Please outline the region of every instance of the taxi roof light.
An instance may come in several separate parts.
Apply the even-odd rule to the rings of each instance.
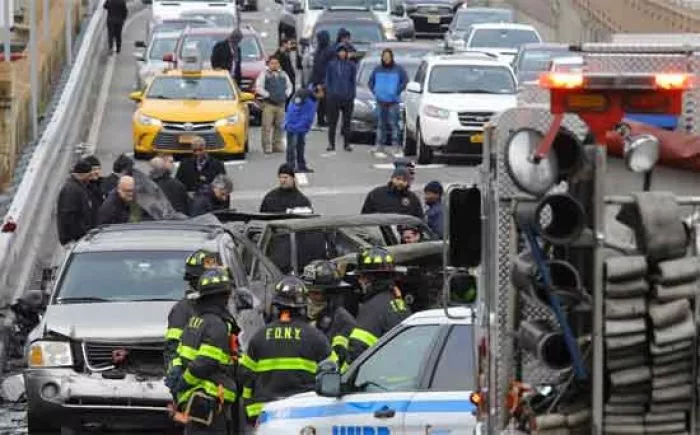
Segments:
[[[584,84],[584,77],[582,73],[570,72],[545,72],[540,75],[539,82],[540,86],[547,89],[575,89],[582,88]]]

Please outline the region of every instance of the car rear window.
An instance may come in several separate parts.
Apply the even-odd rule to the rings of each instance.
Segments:
[[[208,62],[213,48],[216,43],[225,38],[220,35],[186,35],[179,48],[181,56],[182,48],[193,44],[196,46],[202,59]],[[263,54],[256,38],[252,35],[245,35],[239,44],[241,51],[242,60],[257,60],[262,59]]]
[[[466,30],[475,24],[498,23],[511,23],[513,20],[513,13],[509,11],[490,11],[486,12],[482,11],[478,12],[470,12],[468,11],[461,14],[457,14],[456,30]]]

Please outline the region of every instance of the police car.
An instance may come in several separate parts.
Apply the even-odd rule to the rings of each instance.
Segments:
[[[381,435],[397,434],[418,435],[472,435],[481,432],[478,406],[481,396],[476,392],[478,379],[478,345],[481,340],[480,327],[476,325],[474,310],[464,307],[450,308],[450,318],[442,308],[415,313],[391,331],[353,363],[342,377],[336,373],[321,374],[317,380],[317,391],[297,395],[267,404],[259,418],[256,433],[260,435],[276,434]]]

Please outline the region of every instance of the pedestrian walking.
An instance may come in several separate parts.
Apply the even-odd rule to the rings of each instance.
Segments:
[[[197,216],[212,212],[219,210],[226,210],[230,208],[230,197],[233,187],[231,180],[224,175],[218,175],[212,182],[208,189],[198,192],[195,196],[192,202],[192,216]]]
[[[425,215],[427,224],[434,233],[442,239],[444,236],[444,206],[442,201],[443,193],[443,187],[439,181],[431,181],[424,186],[424,198],[426,206]]]
[[[348,48],[344,45],[339,45],[337,49],[337,57],[329,63],[326,73],[326,92],[329,128],[328,133],[328,138],[329,144],[326,151],[335,151],[336,137],[336,129],[341,112],[342,114],[342,123],[341,132],[343,136],[344,150],[349,152],[353,150],[348,141],[352,113],[356,91],[356,67],[355,63],[348,60]]]
[[[330,44],[330,36],[327,31],[323,30],[316,34],[317,45],[313,57],[313,66],[310,81],[316,96],[318,102],[317,107],[317,118],[316,122],[318,127],[327,127],[327,113],[325,93],[325,80],[327,67],[330,61],[334,59],[336,55],[334,48]]]
[[[421,203],[416,194],[409,190],[408,186],[410,174],[407,168],[403,167],[394,169],[389,183],[378,187],[369,192],[366,198],[361,211],[362,214],[383,213],[392,213],[412,215],[422,219],[424,217]]]
[[[74,166],[70,176],[61,189],[58,199],[57,208],[57,227],[59,240],[60,244],[64,246],[77,241],[85,235],[93,226],[93,212],[90,193],[87,186],[91,178],[92,167],[90,163],[80,159]]]
[[[267,69],[257,77],[255,86],[256,94],[262,98],[262,122],[261,143],[264,154],[269,154],[273,152],[283,152],[281,135],[284,122],[285,104],[288,97],[292,95],[293,89],[292,83],[286,73],[282,71],[279,59],[271,55],[268,61]]]
[[[226,174],[224,164],[218,159],[208,153],[206,149],[206,142],[202,137],[198,136],[193,139],[191,144],[192,156],[183,160],[179,166],[175,178],[184,184],[189,193],[194,193],[210,184],[217,175]]]
[[[106,0],[103,7],[107,12],[108,47],[111,55],[114,46],[116,46],[116,53],[120,53],[122,44],[122,33],[125,21],[128,15],[128,9],[126,5],[126,0]]]
[[[112,173],[103,179],[101,184],[102,186],[102,190],[103,198],[106,198],[116,187],[120,178],[125,175],[133,175],[134,161],[124,154],[120,154],[113,163],[112,169]]]
[[[286,111],[284,128],[287,133],[287,145],[286,160],[288,165],[294,168],[295,172],[308,173],[315,172],[306,164],[305,154],[306,136],[310,129],[313,122],[316,109],[316,102],[313,93],[306,89],[299,89],[293,98]]]
[[[280,61],[281,70],[285,72],[289,78],[292,85],[292,90],[294,90],[296,85],[296,73],[291,59],[292,43],[292,39],[285,38],[273,55],[275,57]],[[291,95],[286,101],[286,108],[291,100]]]
[[[120,179],[116,189],[107,198],[100,208],[98,214],[98,225],[129,223],[134,223],[141,222],[145,220],[152,220],[150,216],[142,209],[135,199],[135,182],[133,177],[129,176],[123,176]]]
[[[310,201],[302,192],[298,190],[295,179],[295,173],[293,167],[285,163],[280,166],[278,170],[278,176],[279,186],[266,194],[261,204],[260,212],[267,213],[288,213],[299,208],[307,208],[311,210],[312,206]]]
[[[383,148],[386,137],[390,137],[390,144],[394,149],[394,154],[398,156],[402,154],[399,142],[400,116],[400,107],[401,95],[409,81],[405,69],[395,63],[392,50],[387,48],[382,51],[381,62],[372,72],[369,79],[368,86],[377,101],[377,127],[375,154],[383,153]]]
[[[241,63],[242,58],[241,55],[240,42],[243,37],[242,33],[239,29],[234,29],[227,39],[217,42],[212,48],[212,52],[210,58],[212,69],[222,69],[228,71],[240,89],[242,76]]]
[[[172,177],[172,170],[174,166],[174,158],[170,155],[164,155],[155,157],[149,162],[151,169],[149,176],[158,186],[163,192],[168,199],[175,210],[180,213],[189,214],[189,206],[190,199],[187,193],[187,189],[181,181]]]

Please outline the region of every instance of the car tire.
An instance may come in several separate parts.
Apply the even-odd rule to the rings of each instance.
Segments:
[[[402,136],[403,134],[403,151],[405,156],[415,156],[416,152],[416,143],[415,139],[411,138],[405,122],[404,121],[403,131]]]
[[[417,157],[418,163],[423,165],[430,164],[433,158],[433,152],[431,148],[425,144],[422,137],[422,133],[419,125],[416,134],[417,138],[416,141],[417,153]]]
[[[32,411],[30,407],[27,413],[28,433],[30,435],[42,435],[55,434],[60,433],[61,429],[55,422],[48,419],[43,418]]]

